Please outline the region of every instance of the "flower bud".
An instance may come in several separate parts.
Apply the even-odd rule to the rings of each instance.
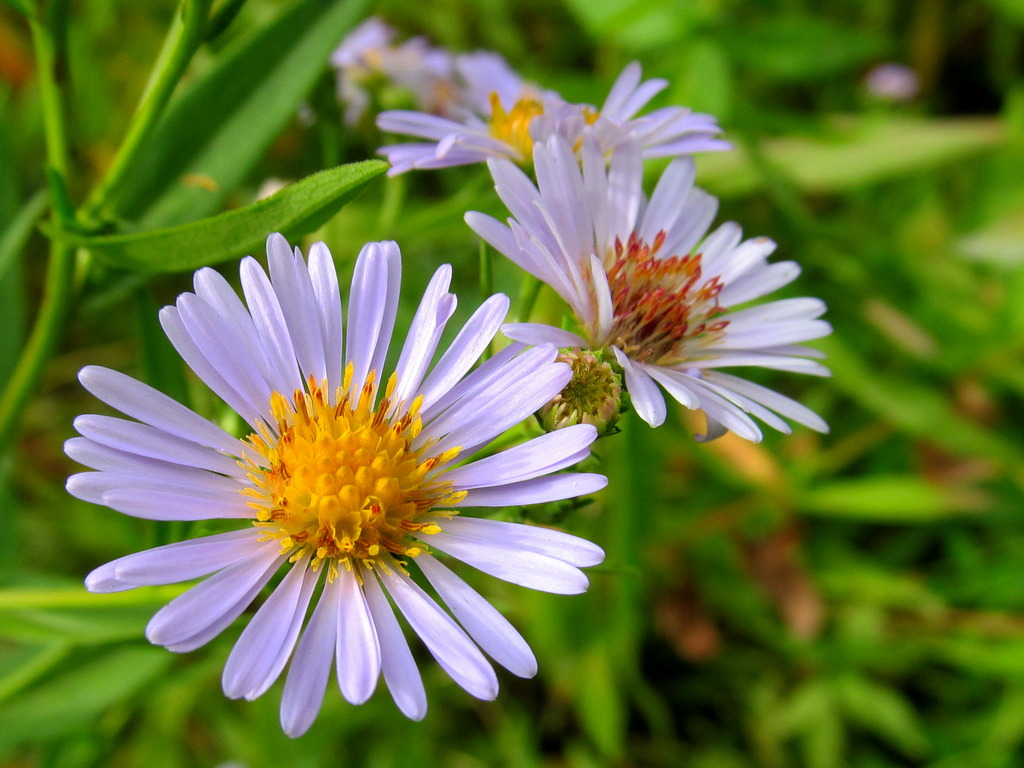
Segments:
[[[537,415],[542,425],[548,432],[578,424],[590,424],[596,427],[600,435],[613,434],[619,415],[622,392],[620,377],[603,358],[603,352],[572,348],[561,351],[557,359],[570,365],[574,376],[561,392],[539,410]]]

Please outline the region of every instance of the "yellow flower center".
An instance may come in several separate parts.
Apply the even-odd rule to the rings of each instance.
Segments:
[[[544,113],[544,108],[540,100],[530,96],[521,97],[507,113],[503,107],[497,93],[493,92],[489,95],[492,115],[489,124],[489,128],[491,136],[512,145],[521,156],[522,160],[528,163],[531,159],[534,141],[530,134],[530,126],[534,118]]]
[[[437,533],[442,529],[435,523],[421,520],[435,506],[455,504],[466,495],[430,473],[458,456],[458,448],[427,457],[429,444],[413,449],[412,444],[422,428],[419,412],[422,398],[417,398],[408,409],[392,415],[396,379],[393,374],[379,403],[373,408],[373,372],[354,401],[349,396],[353,366],[349,366],[332,404],[325,385],[310,378],[307,391],[297,389],[290,400],[275,391],[270,401],[276,429],[263,428],[247,438],[258,456],[242,459],[253,486],[242,492],[256,499],[248,503],[256,510],[256,525],[264,530],[267,538],[279,538],[283,552],[293,552],[293,561],[308,554],[315,569],[328,560],[332,579],[339,564],[350,570],[355,559],[372,566],[381,555],[416,556],[423,550],[410,536]]]
[[[605,343],[617,346],[632,359],[660,365],[673,365],[700,358],[702,348],[721,339],[728,320],[714,320],[727,309],[719,304],[718,297],[723,287],[719,277],[703,278],[701,253],[663,258],[658,255],[667,235],[661,231],[650,244],[639,238],[634,231],[625,244],[618,239],[605,256],[604,263],[614,306],[614,317],[612,331]]]

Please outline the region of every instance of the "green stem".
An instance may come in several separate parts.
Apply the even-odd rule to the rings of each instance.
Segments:
[[[71,304],[76,250],[65,243],[62,234],[65,223],[75,219],[87,225],[96,223],[97,214],[116,201],[116,195],[197,47],[202,41],[212,0],[182,0],[181,6],[113,164],[76,217],[67,201],[66,182],[70,166],[63,101],[58,81],[58,68],[60,61],[59,29],[48,27],[35,15],[29,18],[37,65],[50,184],[52,237],[50,257],[42,301],[34,326],[11,377],[0,396],[0,447],[9,446],[14,437],[25,405],[34,392],[63,332]],[[50,13],[52,26],[62,22],[62,13]]]
[[[479,253],[479,272],[481,293],[480,300],[482,302],[489,298],[493,293],[493,273],[491,253],[486,242],[481,239]]]
[[[59,52],[57,44],[49,29],[37,18],[33,16],[29,20],[36,60],[44,129],[44,135],[48,165],[61,176],[66,177],[69,166],[69,156],[66,136],[62,95],[58,84]]]
[[[67,317],[71,299],[74,268],[74,249],[54,241],[51,251],[42,303],[34,326],[13,373],[0,398],[0,449],[10,445],[19,424],[24,406],[34,393],[45,366],[53,353]]]
[[[515,322],[528,322],[542,287],[542,282],[537,278],[531,275],[524,275],[519,294],[518,309],[515,315]]]
[[[384,196],[378,212],[377,225],[378,230],[382,232],[389,232],[393,231],[399,219],[404,203],[408,187],[408,180],[406,176],[387,178],[384,188]]]
[[[63,184],[69,168],[69,155],[66,137],[63,101],[58,82],[58,69],[60,62],[60,50],[53,34],[38,18],[32,16],[29,20],[35,50],[51,189],[51,223],[59,235],[51,241],[51,252],[41,306],[33,329],[0,399],[0,449],[9,446],[19,423],[23,407],[33,393],[61,334],[70,303],[74,265],[74,249],[61,243],[59,233],[68,212],[61,208],[65,195]]]
[[[615,590],[609,601],[613,622],[607,638],[622,659],[636,660],[640,626],[639,608],[643,598],[640,562],[640,540],[639,531],[645,523],[644,506],[653,490],[652,484],[654,467],[644,431],[646,426],[632,413],[623,426],[623,440],[613,446],[616,470],[612,478],[611,489],[612,502],[607,519],[607,540],[615,543],[614,553],[620,564],[630,574],[615,582]]]
[[[108,213],[107,209],[116,207],[117,197],[149,135],[156,124],[193,55],[204,38],[212,0],[182,0],[179,12],[175,16],[144,92],[130,121],[124,138],[108,171],[88,197],[80,216],[86,224],[95,223],[96,218]]]

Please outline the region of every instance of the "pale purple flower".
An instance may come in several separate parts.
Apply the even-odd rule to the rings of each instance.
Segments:
[[[447,111],[456,95],[451,54],[443,49],[430,45],[425,38],[417,37],[396,44],[396,31],[379,18],[371,17],[350,33],[331,56],[331,63],[337,74],[337,92],[345,107],[344,119],[347,124],[354,125],[360,121],[371,104],[369,89],[378,81],[388,82],[408,90],[415,100],[418,108],[430,113],[442,113]]]
[[[575,146],[588,126],[606,154],[613,152],[620,143],[629,140],[639,141],[645,157],[677,156],[704,151],[728,149],[730,144],[715,137],[721,132],[713,116],[692,112],[684,107],[666,107],[641,116],[636,116],[668,83],[660,78],[641,82],[641,67],[636,61],[628,65],[619,76],[601,108],[567,102],[555,92],[543,90],[523,80],[499,55],[487,52],[455,57],[457,74],[463,84],[460,108],[445,116],[400,110],[381,112],[376,125],[383,131],[416,137],[425,141],[388,145],[379,150],[392,163],[391,176],[411,170],[446,167],[483,162],[491,158],[505,158],[522,165],[530,162],[534,143],[558,134]]]
[[[105,368],[86,367],[79,378],[95,396],[135,420],[88,414],[74,421],[81,436],[65,444],[70,457],[98,471],[75,474],[66,484],[73,495],[135,517],[175,521],[234,520],[236,529],[128,555],[95,569],[85,581],[90,591],[109,592],[207,577],[153,615],[147,629],[148,640],[176,652],[194,651],[221,633],[255,601],[260,604],[226,660],[222,688],[232,698],[254,699],[267,691],[290,661],[281,704],[282,727],[292,737],[307,731],[319,711],[333,663],[342,695],[356,705],[371,697],[381,673],[399,709],[413,720],[425,716],[427,704],[422,680],[387,596],[451,678],[476,697],[494,699],[498,681],[483,652],[518,676],[533,676],[537,662],[520,634],[435,553],[442,553],[499,578],[534,589],[572,595],[588,588],[581,568],[602,562],[602,549],[582,539],[547,528],[458,515],[463,508],[543,503],[595,492],[607,483],[603,475],[561,472],[587,456],[597,431],[586,424],[531,440],[475,461],[474,454],[556,395],[572,375],[553,347],[510,345],[471,371],[506,316],[508,299],[496,294],[482,304],[432,366],[442,334],[456,307],[448,265],[438,269],[426,290],[390,377],[383,373],[398,304],[401,256],[394,242],[365,245],[355,265],[343,348],[342,307],[333,259],[323,243],[312,246],[308,266],[279,234],[268,239],[269,277],[252,257],[241,261],[242,302],[219,273],[204,268],[195,275],[195,293],[185,293],[159,316],[169,339],[196,374],[250,425],[251,435],[241,440],[138,380]],[[282,569],[285,575],[265,600],[256,597]],[[409,576],[417,567],[437,598]]]
[[[874,67],[868,72],[864,80],[864,85],[869,95],[881,101],[896,103],[909,102],[917,96],[920,90],[920,80],[913,69],[903,64],[888,62]]]
[[[510,161],[494,160],[489,163],[497,191],[512,215],[507,226],[484,214],[469,212],[465,220],[487,242],[555,290],[574,311],[579,333],[529,322],[504,326],[505,334],[521,342],[608,350],[622,367],[627,391],[639,416],[654,427],[666,420],[666,405],[658,385],[684,406],[706,412],[709,438],[730,430],[752,441],[762,439],[752,416],[783,432],[791,431],[781,415],[820,431],[828,430],[824,422],[806,407],[771,390],[717,369],[738,366],[757,366],[828,376],[828,370],[812,359],[822,355],[799,344],[828,334],[832,328],[819,318],[826,306],[815,298],[786,299],[753,306],[745,305],[791,282],[801,271],[795,262],[767,263],[776,244],[764,237],[742,241],[740,227],[730,221],[708,234],[718,200],[694,186],[694,164],[690,158],[676,159],[668,166],[649,201],[643,191],[642,149],[635,141],[620,145],[607,165],[598,142],[584,135],[580,159],[563,137],[553,137],[535,148],[534,164],[539,186]]]

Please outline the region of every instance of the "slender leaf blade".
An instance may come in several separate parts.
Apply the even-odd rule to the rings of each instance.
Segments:
[[[60,235],[74,245],[85,248],[112,265],[139,272],[166,272],[185,271],[235,258],[261,249],[268,234],[278,232],[294,239],[318,228],[368,183],[385,172],[388,166],[383,160],[369,160],[319,172],[285,188],[272,196],[248,206],[180,226],[127,235],[91,236],[64,233]]]
[[[119,199],[117,214],[140,222],[144,229],[152,229],[193,221],[214,212],[293,117],[346,31],[364,16],[367,0],[304,0],[232,52],[168,109]],[[182,182],[187,179],[203,179],[201,187]]]
[[[22,695],[13,698],[0,709],[5,726],[0,732],[0,748],[19,742],[56,737],[85,727],[112,705],[129,697],[161,674],[172,662],[174,657],[162,649],[146,647],[125,647],[111,650],[59,675],[54,676]]]
[[[765,141],[762,148],[767,161],[786,175],[798,189],[808,193],[840,193],[952,163],[999,146],[1006,138],[1005,128],[998,120],[989,118],[923,120],[916,118],[896,118],[878,121],[866,118],[846,117],[832,122],[828,137],[789,136]],[[715,194],[724,197],[742,196],[762,190],[769,182],[744,149],[740,146],[735,152],[703,154],[698,162],[699,182]]]

